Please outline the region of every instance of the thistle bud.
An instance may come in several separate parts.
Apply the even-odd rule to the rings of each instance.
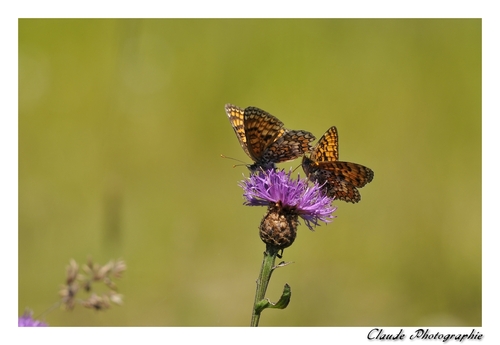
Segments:
[[[263,218],[260,225],[260,237],[264,243],[275,247],[278,249],[283,249],[289,247],[295,240],[297,232],[298,218],[298,214],[289,208],[283,208],[281,202],[277,202],[269,205],[267,214]]]

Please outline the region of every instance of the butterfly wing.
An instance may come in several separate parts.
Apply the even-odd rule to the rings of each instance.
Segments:
[[[361,200],[361,196],[357,188],[361,188],[373,180],[374,174],[372,170],[364,166],[355,163],[338,161],[338,134],[335,126],[332,126],[320,139],[312,150],[310,157],[304,156],[302,164],[303,170],[311,181],[317,182],[322,185],[328,196],[348,202],[356,203]]]
[[[342,200],[348,202],[356,203],[361,200],[361,196],[357,188],[365,185],[373,177],[373,173],[370,169],[361,166],[357,167],[356,163],[342,162],[337,161],[335,162],[321,162],[308,166],[308,175],[311,180],[316,181],[321,185],[329,197],[334,197],[338,200]],[[358,176],[353,172],[352,168],[365,172],[369,171],[368,174],[362,173],[365,176]],[[360,170],[359,167],[365,168],[369,170]]]
[[[317,143],[312,150],[310,158],[315,162],[337,161],[339,157],[338,144],[338,133],[336,127],[332,125],[320,139]]]
[[[297,158],[301,156],[305,153],[311,151],[311,143],[315,138],[312,133],[302,130],[286,130],[284,134],[280,136],[277,140],[273,142],[263,155],[263,160],[277,163],[289,161]]]
[[[320,164],[322,162],[332,162],[337,161],[339,156],[338,149],[338,133],[336,127],[332,125],[318,141],[311,151],[309,157],[303,156],[302,166],[304,171],[311,181],[317,181],[321,184],[325,184],[328,180],[327,176],[323,176],[327,173],[321,174],[322,167],[321,169]]]
[[[365,186],[365,185],[373,180],[374,175],[373,171],[369,168],[359,164],[349,162],[337,161],[332,162],[318,162],[317,168],[321,170],[328,171],[339,180],[344,181],[354,186],[360,188]]]
[[[347,202],[356,203],[361,200],[361,196],[357,188],[345,181],[338,180],[335,178],[333,178],[329,186],[328,190],[328,194],[335,197],[335,199],[341,200]]]
[[[275,163],[285,162],[296,158],[311,150],[311,143],[315,138],[313,134],[309,132],[301,130],[287,130],[279,119],[261,109],[254,107],[247,107],[244,110],[232,104],[226,104],[224,108],[241,146],[246,153],[255,163],[247,167],[253,172],[260,168],[265,169],[276,168]]]
[[[253,159],[253,158],[247,148],[247,141],[245,133],[244,116],[244,110],[234,105],[230,104],[225,104],[225,110],[231,125],[233,128],[240,144],[243,149],[248,156]]]
[[[251,158],[257,163],[264,160],[263,159],[264,154],[273,143],[286,132],[284,125],[280,120],[268,113],[256,107],[247,107],[244,111],[244,125],[247,147]]]

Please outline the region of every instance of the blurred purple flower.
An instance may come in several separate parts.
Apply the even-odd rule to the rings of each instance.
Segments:
[[[25,312],[18,320],[18,327],[45,327],[49,326],[45,323],[37,320],[32,319],[32,312],[30,311],[25,311]]]

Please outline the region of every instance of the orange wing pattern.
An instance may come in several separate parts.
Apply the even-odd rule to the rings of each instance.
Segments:
[[[364,166],[355,163],[338,161],[339,156],[338,143],[338,135],[336,127],[332,126],[320,139],[316,145],[312,149],[309,157],[304,156],[302,163],[303,170],[311,181],[320,183],[329,196],[348,202],[356,203],[361,200],[361,196],[357,188],[361,188],[373,180],[374,174],[372,170]]]
[[[246,153],[255,163],[247,167],[253,172],[259,169],[272,169],[276,168],[275,164],[295,159],[310,151],[311,147],[310,143],[316,138],[309,132],[301,130],[290,130],[286,129],[281,121],[272,115],[256,107],[247,107],[244,110],[231,104],[226,104],[225,110],[230,122],[243,149]]]

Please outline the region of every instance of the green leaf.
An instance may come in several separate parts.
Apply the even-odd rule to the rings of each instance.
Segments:
[[[285,309],[288,305],[290,301],[291,295],[291,287],[287,284],[285,284],[283,292],[278,302],[274,303],[270,302],[269,299],[265,299],[260,301],[256,303],[255,308],[255,313],[260,314],[262,310],[267,309],[265,308],[281,309]]]
[[[284,309],[287,307],[290,301],[291,295],[291,287],[287,284],[285,284],[284,289],[282,295],[277,303],[273,304],[274,303],[269,303],[272,305],[268,308]]]

